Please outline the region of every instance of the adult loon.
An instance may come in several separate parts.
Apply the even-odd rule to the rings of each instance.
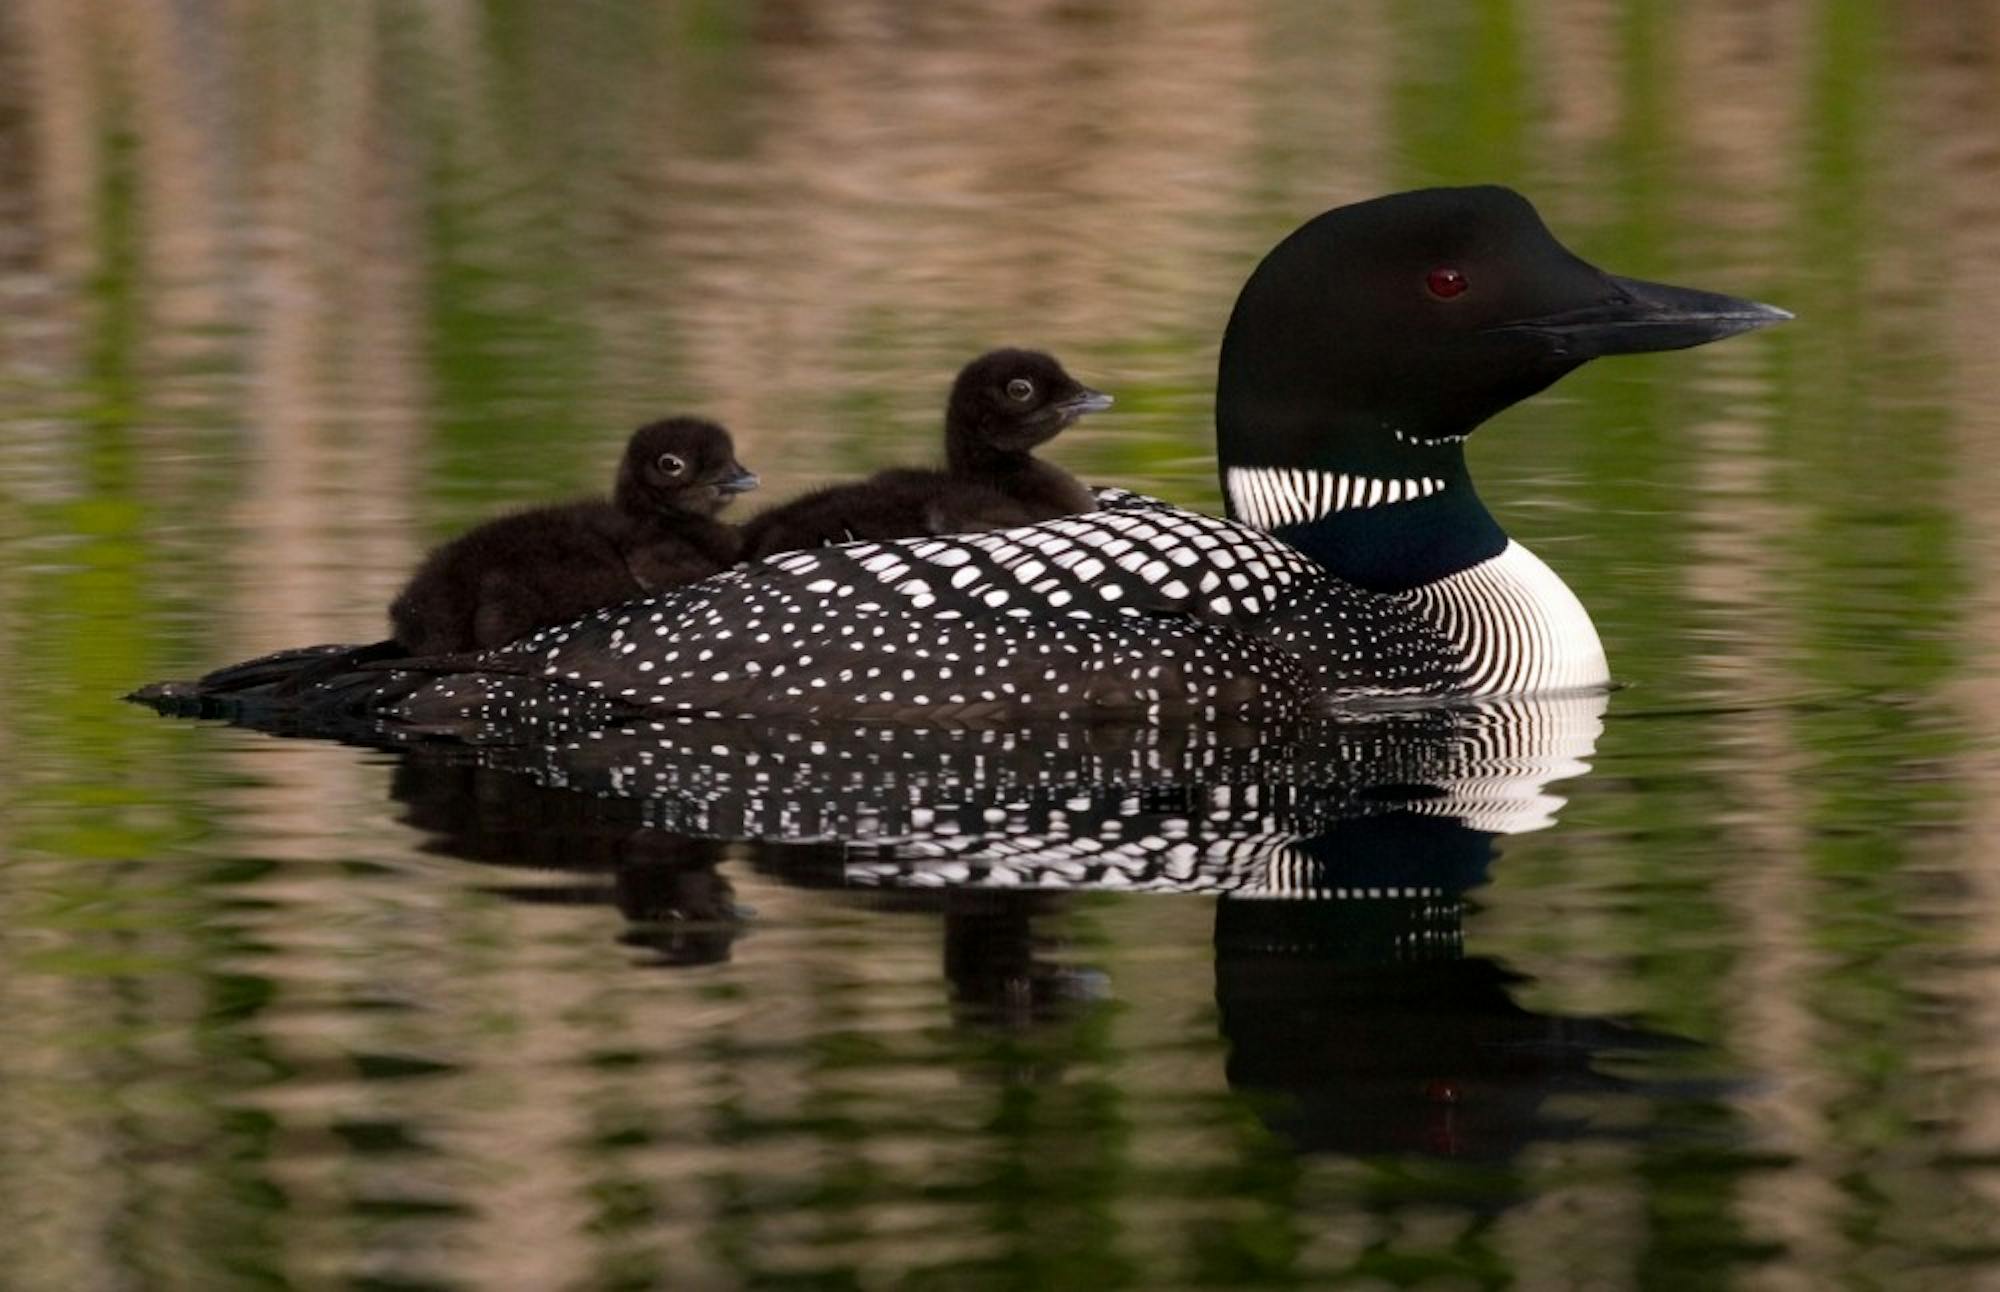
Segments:
[[[853,544],[785,554],[441,665],[443,675],[365,674],[320,685],[318,701],[453,736],[538,723],[604,722],[635,711],[946,720],[1103,710],[1161,715],[1268,714],[1362,702],[1543,693],[1605,686],[1610,675],[1590,617],[1555,573],[1508,537],[1476,496],[1462,442],[1483,421],[1597,356],[1690,347],[1792,317],[1754,301],[1607,275],[1563,248],[1523,197],[1500,187],[1405,192],[1331,210],[1302,226],[1265,257],[1241,292],[1222,344],[1217,391],[1218,459],[1231,519],[1215,519],[1112,490],[1095,512],[992,533]],[[229,670],[196,694],[229,689]]]
[[[1007,348],[988,352],[966,365],[955,380],[947,404],[944,430],[946,469],[891,469],[861,481],[814,491],[756,516],[743,527],[743,555],[747,559],[859,539],[887,539],[999,529],[1095,509],[1091,491],[1065,470],[1036,458],[1032,451],[1090,413],[1110,406],[1112,397],[1078,383],[1053,357],[1041,352]]]

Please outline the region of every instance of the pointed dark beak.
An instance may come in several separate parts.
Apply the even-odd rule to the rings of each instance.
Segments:
[[[1688,348],[1792,319],[1792,313],[1774,306],[1711,292],[1607,275],[1608,290],[1602,300],[1577,309],[1496,326],[1492,332],[1533,334],[1553,342],[1561,355],[1580,360],[1608,355]]]
[[[725,495],[734,495],[750,491],[759,487],[760,481],[757,475],[739,466],[729,475],[717,482],[716,488]]]
[[[1077,393],[1059,402],[1055,406],[1067,420],[1073,420],[1086,414],[1110,408],[1114,401],[1111,395],[1085,387],[1080,389]]]

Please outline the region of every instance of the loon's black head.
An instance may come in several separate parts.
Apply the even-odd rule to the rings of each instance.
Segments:
[[[1380,591],[1413,588],[1468,568],[1503,551],[1507,537],[1479,500],[1466,469],[1462,441],[1481,422],[1597,356],[1689,347],[1787,319],[1787,312],[1743,299],[1613,276],[1592,266],[1557,243],[1526,199],[1502,187],[1410,191],[1335,209],[1303,225],[1264,258],[1238,298],[1222,344],[1217,393],[1217,449],[1231,516],[1279,535],[1342,578]]]
[[[737,462],[732,438],[722,426],[698,418],[678,417],[646,424],[633,433],[618,473],[613,502],[622,510],[632,515],[651,515],[671,511],[707,516],[717,513],[738,494],[758,487],[758,477]]]
[[[1218,448],[1225,465],[1308,465],[1387,472],[1424,470],[1412,447],[1451,445],[1500,410],[1541,390],[1593,357],[1695,346],[1792,317],[1783,310],[1728,296],[1617,277],[1589,265],[1557,242],[1525,197],[1492,186],[1401,193],[1334,209],[1303,225],[1266,256],[1239,295],[1222,346],[1217,396]]]
[[[956,378],[947,406],[946,433],[948,450],[955,462],[968,455],[1023,453],[1052,438],[1082,416],[1110,406],[1112,397],[1076,382],[1053,357],[1041,352],[1017,349],[998,349],[984,354],[967,365]]]

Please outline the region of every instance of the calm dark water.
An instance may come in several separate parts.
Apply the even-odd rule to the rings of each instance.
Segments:
[[[15,0],[0,6],[0,1017],[0,1255],[8,1288],[1240,1287],[1923,1288],[2000,1282],[2000,587],[2000,379],[1989,316],[2000,285],[2000,14],[1992,3],[1313,3],[224,5]],[[504,506],[600,486],[631,424],[683,408],[722,417],[773,495],[928,451],[950,373],[989,344],[1042,345],[1120,401],[1054,447],[1083,475],[1214,509],[1208,416],[1214,354],[1235,288],[1272,241],[1325,206],[1395,188],[1475,179],[1523,188],[1566,242],[1608,267],[1781,302],[1798,323],[1698,352],[1600,364],[1479,433],[1481,492],[1591,607],[1624,690],[1599,705],[1420,717],[1308,733],[639,731],[578,751],[410,755],[160,719],[116,699],[133,686],[288,644],[376,637],[385,603],[424,546]]]

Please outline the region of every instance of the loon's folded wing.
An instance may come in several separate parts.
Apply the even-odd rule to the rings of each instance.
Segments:
[[[1125,494],[1100,511],[992,533],[861,543],[783,554],[648,600],[607,609],[476,657],[470,669],[527,678],[639,710],[881,717],[985,717],[1001,712],[1125,709],[1163,713],[1303,706],[1349,673],[1368,679],[1366,646],[1422,630],[1405,602],[1341,584],[1283,542],[1244,526]],[[512,683],[455,689],[459,709],[507,718],[524,692]],[[425,691],[397,712],[427,724],[447,720]],[[1306,623],[1284,614],[1295,602],[1323,610]],[[1416,691],[1442,677],[1434,670],[1408,679]],[[1437,649],[1407,652],[1437,664]]]
[[[1107,490],[1102,510],[990,533],[848,544],[775,556],[654,597],[608,608],[488,652],[330,679],[303,696],[300,710],[378,714],[420,732],[462,739],[533,739],[633,713],[687,712],[951,721],[1079,711],[1201,715],[1294,713],[1350,688],[1361,694],[1437,694],[1456,676],[1457,659],[1406,599],[1371,593],[1338,581],[1286,544],[1250,527]]]

